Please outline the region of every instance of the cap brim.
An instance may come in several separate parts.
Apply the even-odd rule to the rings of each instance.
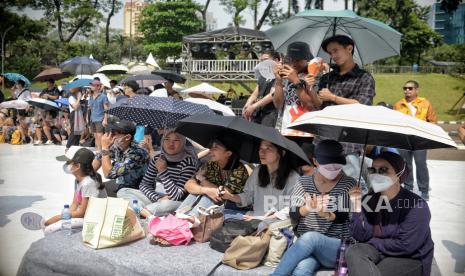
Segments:
[[[318,162],[319,164],[324,165],[328,164],[332,164],[336,163],[337,164],[346,165],[346,160],[344,156],[337,157],[333,157],[319,156],[320,157],[315,156],[315,158]]]
[[[70,159],[64,155],[60,155],[62,156],[57,156],[56,159],[57,161],[64,162],[72,160]]]

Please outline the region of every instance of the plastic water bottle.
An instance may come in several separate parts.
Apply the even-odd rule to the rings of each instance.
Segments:
[[[347,239],[342,239],[341,244],[338,250],[336,263],[335,276],[344,276],[348,275],[348,270],[346,261],[345,256],[345,252],[349,244],[349,243]]]
[[[64,230],[66,235],[70,235],[72,234],[71,219],[71,212],[68,204],[65,204],[61,215],[62,225],[62,230]]]
[[[136,214],[139,219],[140,215],[141,209],[137,199],[134,199],[132,203],[132,208]]]

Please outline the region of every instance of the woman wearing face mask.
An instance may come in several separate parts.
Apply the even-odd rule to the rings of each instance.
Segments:
[[[404,161],[399,154],[389,152],[383,152],[374,159],[368,176],[373,192],[367,195],[365,199],[366,205],[361,212],[353,212],[350,227],[351,234],[359,243],[349,247],[346,253],[346,260],[351,276],[394,275],[398,276],[405,275],[430,275],[434,249],[429,223],[431,216],[427,203],[419,196],[408,190],[401,187],[409,172]],[[355,189],[351,192],[351,196],[360,198],[361,192]]]
[[[165,215],[175,210],[181,203],[183,199],[188,195],[184,185],[195,173],[198,165],[198,160],[192,148],[186,146],[186,138],[172,129],[170,130],[165,130],[161,144],[161,153],[153,157],[145,174],[140,184],[139,189],[123,188],[117,192],[117,196],[129,200],[131,203],[133,199],[137,199],[144,208],[141,212],[142,217],[148,217],[153,214],[157,216]]]
[[[323,140],[315,146],[313,160],[318,170],[311,176],[302,176],[296,185],[292,194],[290,215],[292,220],[297,224],[297,234],[299,238],[284,254],[279,265],[272,275],[314,275],[320,267],[335,268],[337,254],[342,238],[350,238],[350,234],[348,229],[349,217],[347,212],[342,212],[340,204],[348,201],[348,193],[356,184],[356,180],[345,175],[342,168],[346,161],[341,144],[333,140]]]
[[[62,166],[65,173],[73,175],[75,178],[75,190],[72,203],[70,206],[71,216],[71,224],[72,228],[80,228],[83,224],[83,220],[90,197],[106,198],[107,196],[102,180],[101,176],[93,170],[92,163],[94,156],[93,152],[85,148],[74,146],[72,146],[65,155],[57,157],[57,161],[66,161],[66,163]],[[26,213],[21,218],[21,222],[26,229],[33,230],[44,229],[44,233],[47,234],[55,232],[61,229],[62,223],[61,218],[61,214],[56,215],[45,221],[44,221],[40,215],[33,213]]]

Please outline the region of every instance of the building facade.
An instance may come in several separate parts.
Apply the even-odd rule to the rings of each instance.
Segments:
[[[442,10],[439,3],[434,3],[431,9],[430,14],[430,18],[429,23],[432,28],[437,32],[442,35],[445,44],[460,44],[465,43],[465,3],[460,4],[457,10],[452,13],[448,13]]]
[[[138,0],[131,0],[133,1],[126,0],[124,7],[124,35],[130,37],[130,36],[134,37],[138,37],[143,36],[139,29],[139,24],[143,8],[150,4],[148,1]]]

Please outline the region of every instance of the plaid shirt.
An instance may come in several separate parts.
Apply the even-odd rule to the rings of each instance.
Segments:
[[[338,96],[350,99],[356,99],[359,103],[367,105],[372,105],[373,99],[375,95],[375,82],[371,74],[364,70],[360,69],[357,63],[349,72],[343,75],[339,75],[339,68],[336,69],[322,76],[318,85],[318,91],[324,88],[328,88],[332,93]],[[326,106],[335,105],[334,102],[327,101],[322,104],[321,109],[325,108]]]
[[[130,146],[126,151],[122,151],[114,145],[110,148],[110,158],[112,162],[112,167],[107,177],[109,179],[116,179],[116,183],[119,185],[119,189],[124,188],[129,188],[138,189],[141,181],[147,169],[149,159],[149,155],[145,149],[139,147],[135,142],[131,142]],[[101,160],[102,156],[100,152],[96,157],[97,160]]]
[[[321,77],[318,86],[318,91],[324,88],[328,88],[332,93],[338,96],[350,99],[355,99],[361,104],[372,105],[375,94],[375,82],[371,74],[364,70],[360,69],[357,63],[349,72],[343,75],[339,75],[339,67]],[[363,145],[350,143],[341,143],[343,146],[345,154],[359,153],[363,150]],[[333,102],[329,101],[325,101],[320,108],[322,109],[328,106],[337,105]],[[315,139],[315,143],[316,143],[322,139]]]

